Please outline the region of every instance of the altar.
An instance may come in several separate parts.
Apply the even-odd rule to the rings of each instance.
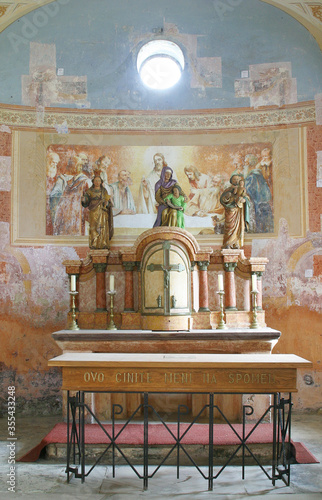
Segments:
[[[275,486],[275,480],[282,479],[288,486],[290,482],[290,458],[289,454],[291,435],[291,393],[297,391],[297,369],[303,366],[307,366],[311,363],[295,355],[197,354],[146,354],[66,353],[49,361],[49,366],[57,366],[62,368],[62,389],[67,392],[67,465],[66,472],[68,481],[73,474],[83,482],[108,450],[112,450],[112,460],[113,478],[115,474],[116,450],[142,481],[145,490],[148,486],[148,482],[173,452],[177,455],[177,478],[180,470],[180,453],[186,455],[192,464],[208,482],[208,489],[213,490],[214,481],[239,450],[243,452],[242,478],[244,478],[246,452],[262,469]],[[232,455],[218,473],[214,467],[214,414],[218,411],[224,415],[223,411],[214,400],[215,394],[243,394],[250,391],[257,394],[270,394],[274,397],[257,423],[246,433],[246,420],[252,409],[249,405],[245,405],[242,416],[242,435],[238,434],[225,415],[226,422],[235,433],[240,441]],[[105,430],[96,414],[88,404],[85,396],[94,392],[104,394],[112,392],[129,393],[143,393],[143,400],[134,408],[128,419],[119,426],[115,428],[115,415],[124,409],[118,404],[113,407],[111,431]],[[153,393],[201,393],[205,398],[205,402],[198,415],[190,424],[183,426],[181,420],[186,410],[179,404],[178,408],[177,421],[172,428],[162,417],[150,398]],[[271,474],[265,470],[251,449],[248,439],[267,413],[272,415],[273,428]],[[135,466],[122,445],[121,435],[139,411],[143,413],[143,474]],[[207,417],[208,449],[208,463],[204,473],[194,457],[189,454],[185,445],[184,438],[198,422],[198,418],[204,413]],[[151,426],[155,427],[149,416],[151,412],[157,416],[162,428],[166,429],[173,441],[170,451],[151,473],[149,466],[149,434]],[[86,469],[85,415],[87,411],[104,432],[107,439],[105,450],[96,459],[95,464]],[[287,393],[284,398],[281,393]]]
[[[114,252],[108,249],[90,250],[83,261],[63,261],[71,286],[71,307],[68,317],[69,329],[53,332],[53,337],[63,352],[124,353],[181,353],[220,354],[271,353],[280,336],[280,332],[267,327],[262,302],[262,279],[268,260],[264,258],[245,257],[243,249],[226,249],[216,250],[206,247],[201,248],[194,236],[186,230],[175,227],[158,227],[146,231],[139,236],[132,247],[123,247]],[[129,394],[125,396],[110,395],[108,400],[96,395],[92,403],[101,418],[109,420],[113,403],[121,402],[127,416],[138,403],[139,396]],[[194,416],[205,402],[202,395],[176,397],[168,395],[159,403],[168,414],[174,412],[178,403],[187,405]],[[229,418],[237,421],[241,418],[242,396],[236,395],[224,399],[225,409]],[[264,407],[268,397],[262,396]],[[64,405],[66,416],[66,401]]]
[[[290,469],[286,441],[290,442],[291,393],[297,390],[297,368],[309,364],[306,360],[290,355],[273,355],[272,351],[282,334],[266,325],[262,297],[262,280],[268,260],[263,257],[245,257],[243,248],[201,248],[192,234],[178,227],[158,227],[146,231],[139,236],[132,247],[123,247],[113,251],[106,249],[91,249],[84,260],[64,262],[70,285],[70,307],[67,329],[52,333],[53,337],[64,354],[50,361],[49,365],[62,367],[64,399],[64,415],[68,429],[71,417],[72,429],[68,439],[68,471],[85,480],[85,423],[112,423],[113,436],[108,435],[115,465],[115,448],[125,457],[113,437],[117,420],[125,421],[124,427],[136,420],[144,425],[143,462],[143,477],[145,489],[148,481],[149,419],[152,413],[167,428],[166,419],[177,422],[179,436],[182,415],[193,419],[188,428],[203,418],[209,427],[209,450],[208,473],[209,490],[213,485],[213,424],[223,422],[230,426],[242,424],[243,436],[239,436],[243,453],[248,449],[245,425],[273,424],[272,483],[279,477],[289,483]],[[77,445],[81,462],[81,472],[69,463],[71,451]],[[177,436],[175,447],[181,448],[181,437]],[[283,468],[279,471],[278,466],[281,456]],[[281,393],[289,393],[285,399]]]

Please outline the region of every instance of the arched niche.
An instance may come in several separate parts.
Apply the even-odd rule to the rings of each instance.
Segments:
[[[191,330],[192,326],[191,312],[193,307],[192,289],[194,285],[192,281],[192,267],[198,262],[209,262],[212,249],[208,248],[200,249],[199,244],[191,233],[181,228],[157,227],[146,231],[139,236],[131,248],[121,250],[120,255],[122,263],[126,270],[126,283],[129,290],[133,290],[133,300],[129,300],[130,296],[126,296],[126,303],[134,303],[134,296],[138,297],[139,311],[132,313],[128,307],[122,315],[122,327],[137,325],[143,330],[158,330],[162,331]],[[138,270],[139,278],[135,285],[133,277],[134,268]]]
[[[160,241],[154,242],[147,247],[144,252],[141,267],[141,309],[143,315],[171,316],[174,315],[191,315],[191,264],[186,250],[183,244],[175,240],[173,241]]]

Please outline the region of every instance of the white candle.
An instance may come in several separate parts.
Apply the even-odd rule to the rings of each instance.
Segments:
[[[70,287],[72,292],[75,292],[76,290],[76,275],[71,275],[70,278]]]
[[[222,274],[218,274],[218,287],[219,291],[222,291],[224,289],[223,282],[223,276]]]
[[[252,274],[252,291],[257,291],[257,276],[256,274]]]
[[[110,291],[114,291],[114,275],[110,275]]]

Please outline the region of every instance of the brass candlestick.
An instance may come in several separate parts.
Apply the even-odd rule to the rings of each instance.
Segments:
[[[227,327],[224,321],[224,308],[223,297],[225,293],[223,290],[221,290],[216,293],[219,294],[220,300],[220,320],[218,324],[216,329],[226,329]]]
[[[110,320],[109,324],[107,328],[109,330],[117,330],[117,328],[114,322],[114,296],[116,293],[116,291],[114,290],[110,290],[109,292],[108,290],[108,295],[110,295]]]
[[[71,291],[69,292],[72,298],[72,305],[71,309],[72,313],[72,321],[69,327],[70,330],[78,330],[80,329],[77,323],[76,318],[76,305],[75,301],[76,295],[79,293],[76,291]]]
[[[254,290],[250,292],[253,296],[253,318],[252,322],[250,326],[251,329],[255,329],[259,327],[259,325],[257,319],[257,297],[258,291],[256,290]]]

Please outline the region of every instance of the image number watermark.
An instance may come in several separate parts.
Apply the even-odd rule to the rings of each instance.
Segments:
[[[16,399],[15,386],[8,386],[8,396],[7,403],[8,413],[7,417],[8,421],[8,435],[7,439],[8,461],[9,469],[7,473],[7,478],[6,482],[8,491],[15,493],[16,489],[16,428],[16,417],[15,413],[16,407]]]

